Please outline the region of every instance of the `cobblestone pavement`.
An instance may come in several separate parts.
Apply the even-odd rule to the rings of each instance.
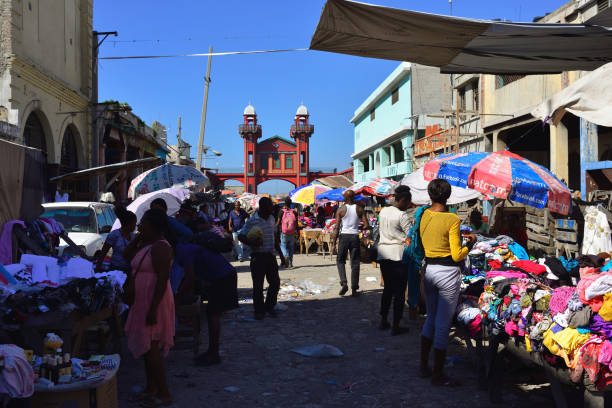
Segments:
[[[379,269],[362,263],[360,286],[363,293],[358,298],[338,296],[339,286],[335,264],[319,255],[297,255],[294,262],[297,268],[280,272],[287,299],[280,303],[287,308],[275,319],[266,317],[264,321],[254,321],[250,301],[251,279],[247,262],[237,263],[239,295],[243,300],[240,308],[227,314],[222,321],[221,355],[223,360],[221,365],[205,368],[195,367],[192,362],[193,355],[191,339],[178,339],[167,360],[168,381],[177,407],[336,407],[345,406],[374,407],[489,407],[487,393],[478,389],[475,371],[470,364],[464,347],[456,341],[452,342],[448,355],[455,358],[448,372],[463,383],[457,388],[434,387],[416,375],[419,356],[419,329],[423,322],[404,319],[404,325],[410,327],[409,334],[393,337],[387,332],[378,330],[378,307],[381,293]],[[503,406],[553,406],[548,387],[537,370],[519,369],[506,376]],[[120,407],[129,406],[128,399],[135,387],[144,385],[144,364],[124,352],[119,381]],[[326,359],[305,357],[292,352],[293,348],[320,343],[336,346],[344,353],[343,357]],[[330,288],[317,295],[302,294],[298,297],[286,285],[306,281]],[[207,334],[204,326],[202,352],[206,349]]]

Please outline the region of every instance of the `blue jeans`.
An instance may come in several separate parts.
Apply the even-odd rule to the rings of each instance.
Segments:
[[[292,266],[293,260],[293,256],[295,248],[295,234],[288,234],[280,233],[280,242],[281,250],[288,264]]]
[[[235,256],[238,260],[243,260],[244,258],[244,249],[243,244],[240,240],[239,242],[238,235],[240,235],[236,232],[232,232],[234,248],[233,246],[233,252]]]

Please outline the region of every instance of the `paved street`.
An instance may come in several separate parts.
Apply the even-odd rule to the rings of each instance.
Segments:
[[[447,355],[458,357],[448,372],[463,382],[460,388],[436,388],[416,376],[419,352],[419,327],[422,323],[404,322],[412,328],[410,334],[394,337],[377,329],[380,292],[379,269],[362,264],[361,285],[363,292],[359,298],[339,298],[336,269],[330,258],[324,259],[319,255],[301,256],[295,258],[296,269],[281,271],[282,286],[287,286],[288,281],[298,283],[307,280],[319,285],[332,286],[319,296],[292,298],[297,300],[280,302],[288,308],[277,319],[267,318],[263,321],[252,321],[252,305],[244,304],[237,310],[227,314],[223,321],[221,365],[208,368],[197,368],[192,363],[191,341],[181,338],[167,359],[170,388],[177,407],[201,407],[277,406],[288,407],[356,406],[372,407],[405,406],[423,407],[446,406],[462,407],[489,406],[486,392],[478,391],[474,369],[466,363],[467,357],[463,347],[454,342]],[[520,370],[507,380],[504,406],[523,406],[527,403],[544,407],[552,405],[548,386],[535,386],[546,381],[533,370]],[[124,355],[119,384],[121,406],[128,406],[127,400],[133,387],[144,384],[143,362]],[[344,357],[325,359],[304,357],[292,352],[293,348],[320,343],[336,346],[344,352]],[[236,264],[239,272],[239,296],[248,302],[251,295],[251,279],[247,263]],[[532,391],[522,392],[515,384],[528,382]],[[206,346],[206,332],[204,328],[202,351]],[[226,391],[227,387],[237,387],[236,391]],[[366,277],[374,277],[376,281],[368,281]]]

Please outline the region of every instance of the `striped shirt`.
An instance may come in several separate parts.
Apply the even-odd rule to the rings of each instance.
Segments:
[[[246,236],[252,228],[256,226],[262,229],[263,235],[263,245],[259,248],[252,248],[251,253],[274,253],[275,247],[275,231],[276,229],[274,216],[270,215],[267,219],[264,219],[259,216],[259,212],[256,212],[252,217],[248,219],[243,227],[238,233]]]

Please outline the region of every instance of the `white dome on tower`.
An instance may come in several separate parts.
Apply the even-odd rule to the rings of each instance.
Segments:
[[[308,110],[302,103],[298,108],[296,114],[297,115],[308,115]]]
[[[244,110],[243,115],[256,115],[256,112],[254,107],[249,103]]]

